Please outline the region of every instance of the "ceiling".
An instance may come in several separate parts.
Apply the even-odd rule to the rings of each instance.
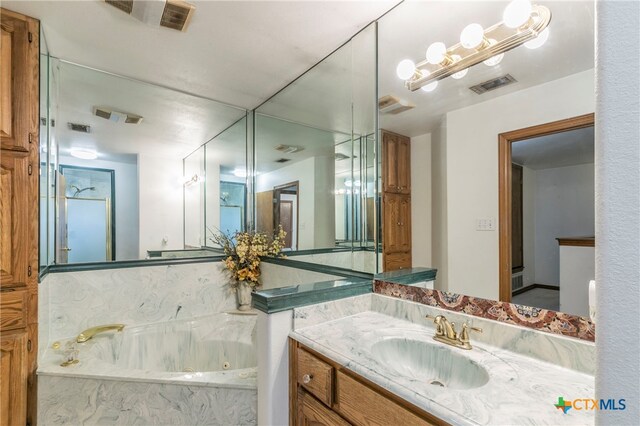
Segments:
[[[512,144],[512,162],[531,169],[538,170],[594,163],[594,126],[558,133],[516,142]]]
[[[72,62],[186,91],[249,109],[258,105],[395,5],[400,0],[364,1],[189,1],[197,7],[186,33],[149,25],[133,18],[99,0],[85,1],[26,1],[2,0],[3,7],[41,19],[49,51],[52,55]]]
[[[441,80],[435,91],[428,93],[421,90],[410,92],[396,75],[396,66],[402,60],[408,58],[417,63],[424,59],[426,49],[432,42],[441,41],[450,46],[458,42],[461,30],[469,23],[477,22],[486,28],[500,21],[507,1],[435,1],[431,2],[406,1],[379,20],[379,97],[390,94],[416,105],[415,109],[395,115],[380,114],[380,127],[411,136],[429,132],[436,127],[445,113],[593,68],[594,64],[594,1],[536,1],[537,4],[545,5],[551,10],[550,37],[543,47],[533,50],[521,46],[506,53],[502,62],[493,68],[480,63],[471,68],[466,76],[459,80],[448,78]],[[469,90],[471,86],[509,73],[516,79],[517,83],[479,95]]]
[[[127,79],[59,61],[52,75],[58,86],[54,109],[57,109],[55,135],[62,155],[69,154],[70,148],[96,149],[101,160],[122,161],[125,155],[138,154],[160,157],[181,159],[201,145],[227,128],[246,114],[245,110],[224,105],[216,102],[153,85]],[[127,124],[98,117],[93,114],[94,107],[104,107],[108,109],[143,116],[140,124]],[[89,124],[92,130],[88,134],[70,130],[67,123]],[[244,152],[244,135],[241,146]]]

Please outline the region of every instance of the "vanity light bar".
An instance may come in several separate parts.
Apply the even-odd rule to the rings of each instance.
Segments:
[[[484,40],[492,40],[491,44],[486,42],[476,49],[466,49],[460,42],[446,50],[447,58],[459,57],[456,61],[446,60],[438,65],[433,65],[424,60],[416,65],[414,74],[411,78],[405,81],[405,87],[411,91],[415,91],[427,85],[469,68],[486,60],[520,46],[528,41],[535,39],[549,24],[551,20],[551,12],[547,7],[533,4],[530,18],[523,26],[513,29],[501,22],[488,28],[484,32]]]

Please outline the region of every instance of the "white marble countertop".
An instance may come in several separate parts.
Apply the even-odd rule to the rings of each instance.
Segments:
[[[441,419],[455,425],[581,425],[594,423],[593,411],[579,411],[571,410],[566,414],[553,406],[561,395],[567,401],[580,398],[592,398],[594,394],[594,377],[586,374],[483,343],[476,343],[470,352],[433,341],[434,327],[430,324],[419,324],[371,311],[364,311],[356,314],[296,329],[289,334],[292,338]],[[404,338],[446,347],[465,356],[486,369],[490,379],[485,385],[471,389],[456,389],[439,387],[418,379],[409,373],[402,374],[372,356],[372,347],[375,343],[387,338]]]

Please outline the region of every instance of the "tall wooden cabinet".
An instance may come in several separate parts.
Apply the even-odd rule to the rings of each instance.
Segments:
[[[35,378],[37,342],[38,229],[39,113],[39,22],[34,19],[0,8],[1,26],[0,53],[0,283],[0,424],[5,425],[35,424]]]
[[[382,130],[382,137],[382,225],[383,263],[385,272],[412,267],[411,220],[411,169],[410,138],[405,136]]]

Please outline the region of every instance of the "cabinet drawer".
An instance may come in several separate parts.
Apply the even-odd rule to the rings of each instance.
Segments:
[[[411,268],[412,264],[411,253],[395,253],[391,254],[384,254],[384,270],[387,272],[396,270],[407,269]]]
[[[333,401],[333,367],[301,348],[297,348],[296,354],[297,362],[297,383],[303,387],[325,404],[330,407]]]
[[[26,327],[26,305],[25,301],[27,292],[24,290],[18,290],[14,291],[0,291],[0,329],[3,331],[18,329]]]
[[[320,426],[350,426],[350,424],[328,408],[318,401],[312,396],[303,390],[301,390],[298,395],[298,426],[305,426],[309,425]]]
[[[401,425],[405,426],[416,425],[433,425],[430,423],[396,403],[340,371],[336,375],[336,402],[333,409],[349,420],[353,425]]]

